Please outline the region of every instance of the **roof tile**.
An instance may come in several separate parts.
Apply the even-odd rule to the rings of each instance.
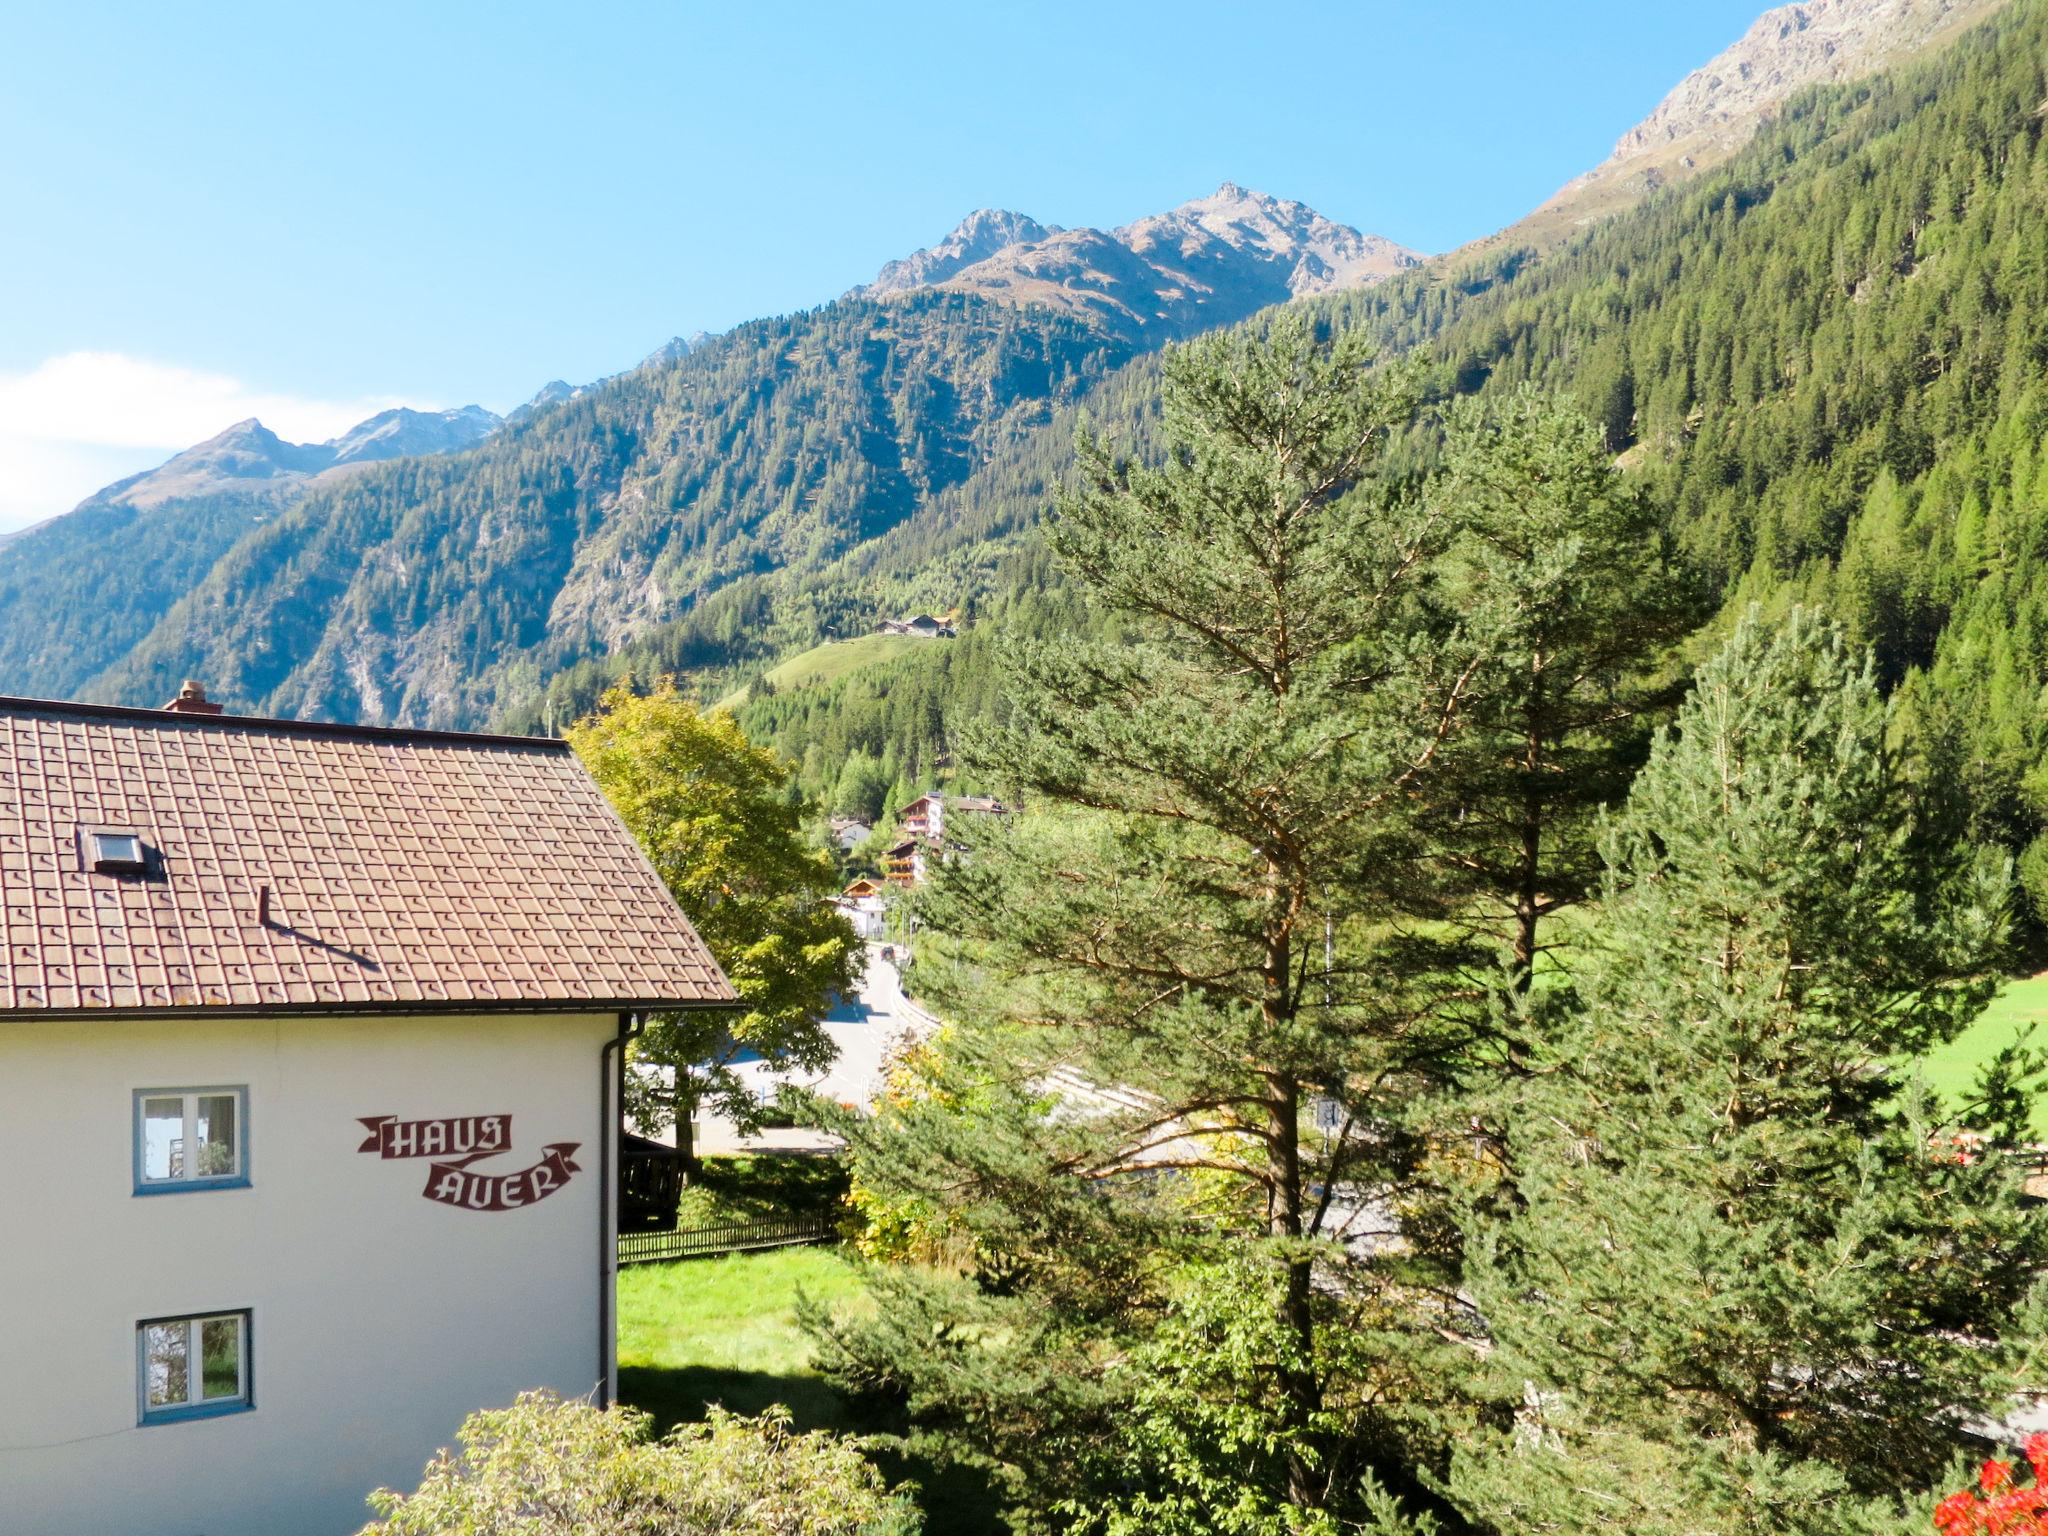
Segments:
[[[535,739],[395,731],[0,699],[0,1016],[62,1011],[204,1011],[218,1007],[365,1008],[417,1005],[550,1007],[674,1006],[731,1001],[731,987],[587,774],[561,743]],[[153,852],[151,873],[133,878],[90,873],[78,841],[83,825],[132,826]],[[260,887],[270,887],[270,923],[256,921]]]

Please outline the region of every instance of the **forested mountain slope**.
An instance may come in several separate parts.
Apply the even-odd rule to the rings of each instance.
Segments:
[[[1833,609],[1875,647],[1886,682],[1905,689],[1922,740],[1953,747],[1981,828],[2026,855],[2031,888],[2048,896],[2048,448],[2048,0],[2023,0],[1938,54],[1887,74],[1796,98],[1740,156],[1543,256],[1520,250],[1404,276],[1366,291],[1321,300],[1332,323],[1368,327],[1388,352],[1417,351],[1433,364],[1440,393],[1493,392],[1527,381],[1574,395],[1606,424],[1612,444],[1661,502],[1693,567],[1729,607],[1809,599]],[[1001,592],[1001,583],[1041,581],[1043,566],[1015,548],[1065,458],[1066,421],[1018,447],[1005,467],[1012,493],[987,496],[970,480],[934,506],[834,568],[836,577],[878,590],[916,590],[919,567],[971,576],[992,616],[1017,625],[1064,621],[1055,593]],[[844,748],[923,767],[948,753],[950,733],[993,698],[981,673],[987,646],[966,647],[833,684],[834,700],[762,699],[742,714],[802,761],[824,743],[806,787],[826,793],[828,760]],[[1143,402],[1151,363],[1141,358],[1095,402]],[[767,615],[778,600],[772,583],[755,596]],[[1412,449],[1419,468],[1430,453],[1426,432]]]
[[[388,459],[461,451],[487,438],[500,424],[495,414],[473,406],[442,412],[387,409],[324,444],[286,443],[254,419],[239,422],[157,467],[104,488],[69,513],[0,542],[0,687],[18,693],[68,697],[139,641],[180,595],[190,590],[239,538],[295,501],[322,477],[341,478]]]
[[[429,724],[480,724],[555,669],[673,619],[716,591],[772,568],[813,567],[902,520],[925,499],[965,479],[1007,440],[1090,389],[1130,353],[1117,339],[1067,317],[950,294],[920,294],[882,304],[856,300],[746,326],[532,413],[465,456],[400,461],[314,491],[236,545],[133,652],[88,685],[93,696],[146,701],[189,674],[243,707],[281,714]]]
[[[1345,298],[1338,312],[1396,345],[1421,345],[1460,389],[1497,389],[1526,379],[1577,395],[1606,421],[1611,438],[1665,502],[1690,561],[1735,604],[1805,598],[1831,607],[1874,647],[1887,682],[1902,684],[1929,736],[1954,746],[1983,823],[2048,867],[2038,836],[2048,809],[2048,483],[2048,137],[2048,4],[2024,0],[1925,64],[1802,98],[1731,164],[1533,264],[1515,258]]]

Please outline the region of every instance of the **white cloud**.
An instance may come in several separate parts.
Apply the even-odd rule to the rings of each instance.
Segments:
[[[109,352],[75,352],[47,359],[26,372],[0,372],[0,532],[21,527],[67,510],[109,481],[137,472],[252,415],[289,441],[324,441],[366,417],[396,405],[424,403],[391,395],[339,401],[260,391],[235,378]]]

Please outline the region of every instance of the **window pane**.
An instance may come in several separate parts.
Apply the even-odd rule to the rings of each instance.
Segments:
[[[162,1180],[181,1176],[183,1159],[183,1099],[179,1097],[145,1099],[143,1113],[143,1172],[145,1179]]]
[[[201,1095],[197,1102],[196,1138],[198,1145],[191,1177],[220,1177],[234,1174],[237,1170],[236,1095]]]
[[[154,1324],[146,1326],[144,1347],[148,1406],[155,1407],[183,1405],[188,1399],[188,1363],[189,1325],[181,1322]]]
[[[230,1317],[205,1320],[201,1325],[203,1363],[202,1380],[202,1398],[209,1400],[238,1397],[241,1393],[241,1318]]]
[[[131,863],[140,862],[141,848],[139,837],[129,834],[94,834],[96,861]]]

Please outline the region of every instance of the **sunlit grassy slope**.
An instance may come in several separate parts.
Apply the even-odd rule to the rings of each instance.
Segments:
[[[836,1309],[863,1306],[861,1283],[853,1265],[830,1248],[794,1248],[713,1260],[632,1266],[621,1271],[618,1282],[620,1385],[622,1399],[653,1414],[662,1426],[701,1419],[711,1404],[750,1415],[780,1403],[789,1409],[797,1428],[859,1434],[903,1430],[897,1410],[850,1396],[816,1371],[811,1343],[795,1321],[799,1294]],[[965,1468],[937,1468],[922,1458],[875,1451],[886,1477],[914,1482],[926,1517],[926,1536],[998,1536],[997,1501],[982,1478]]]
[[[947,641],[902,635],[871,634],[848,640],[827,642],[788,658],[764,675],[777,692],[806,684],[826,684],[866,666],[892,660],[917,648],[944,645]],[[749,689],[741,688],[721,699],[717,707],[733,709],[746,700]]]
[[[2034,1043],[2048,1046],[2048,974],[2011,982],[1977,1021],[1961,1037],[1924,1057],[1920,1067],[1930,1086],[1950,1105],[1960,1103],[1968,1094],[1980,1066],[2031,1026],[2035,1026]],[[2036,1106],[2034,1127],[2037,1135],[2048,1136],[2048,1100]]]

